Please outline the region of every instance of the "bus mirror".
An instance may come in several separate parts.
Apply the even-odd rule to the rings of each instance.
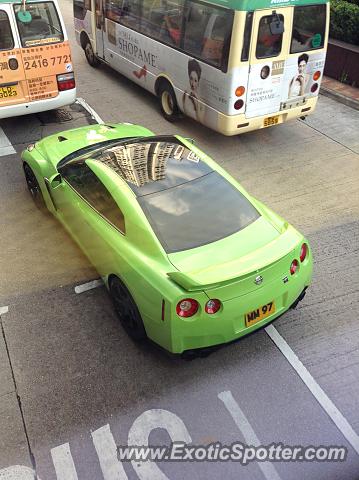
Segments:
[[[57,173],[50,177],[49,182],[49,186],[50,184],[51,189],[55,189],[56,188],[62,183],[62,179],[61,174]]]
[[[25,10],[19,10],[21,11],[17,12],[17,19],[22,23],[30,23],[32,20],[32,16],[30,12]]]
[[[283,34],[284,30],[284,24],[283,19],[282,21],[277,13],[273,13],[272,20],[269,25],[271,35],[278,35]]]

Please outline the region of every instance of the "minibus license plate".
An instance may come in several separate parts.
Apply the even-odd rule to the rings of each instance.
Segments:
[[[274,116],[265,118],[264,121],[264,127],[269,127],[267,126],[275,125],[279,123],[279,120],[280,116],[278,115],[279,116]]]
[[[14,86],[9,86],[5,87],[0,87],[0,100],[3,99],[5,99],[18,96],[17,95],[17,88]]]
[[[246,327],[249,327],[256,323],[260,322],[262,320],[271,315],[275,312],[275,305],[274,301],[272,301],[258,308],[257,309],[245,314],[245,321]]]

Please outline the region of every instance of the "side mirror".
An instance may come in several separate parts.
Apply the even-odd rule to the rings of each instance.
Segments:
[[[284,24],[283,19],[282,21],[277,13],[273,13],[272,19],[270,23],[269,22],[269,27],[271,35],[279,35],[284,33]]]
[[[55,189],[59,187],[62,183],[62,178],[60,173],[57,173],[55,174],[49,178],[48,183],[51,189]]]

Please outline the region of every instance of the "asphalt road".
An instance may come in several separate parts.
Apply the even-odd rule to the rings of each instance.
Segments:
[[[205,358],[189,362],[167,356],[150,345],[140,347],[133,344],[119,327],[106,291],[101,287],[79,294],[75,293],[74,287],[96,278],[97,274],[77,247],[54,219],[36,210],[27,192],[21,169],[20,152],[28,144],[50,133],[93,122],[77,104],[64,116],[45,115],[29,116],[0,122],[0,426],[0,479],[8,479],[18,464],[18,480],[31,479],[33,469],[41,480],[195,479],[292,480],[304,479],[355,480],[359,478],[359,300],[358,249],[359,239],[359,112],[321,96],[317,111],[306,122],[298,121],[237,137],[227,138],[206,129],[186,118],[176,125],[167,123],[160,115],[155,98],[108,68],[94,70],[87,65],[82,50],[73,43],[73,54],[77,68],[78,96],[84,98],[105,121],[140,123],[158,133],[178,133],[195,138],[197,144],[210,154],[250,191],[302,231],[310,239],[315,259],[313,284],[301,305],[272,324],[290,350],[289,360],[268,335],[274,330],[262,330]],[[115,445],[125,445],[137,438],[152,445],[169,444],[170,439],[190,441],[195,445],[219,441],[228,445],[234,442],[299,445],[337,445],[349,448],[346,462],[286,462],[241,465],[237,462],[164,462],[159,465],[119,463],[114,452]],[[62,4],[72,38],[71,3],[65,0]],[[297,355],[304,369],[298,373],[290,363]]]

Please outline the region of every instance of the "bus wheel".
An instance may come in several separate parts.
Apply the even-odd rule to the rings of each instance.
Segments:
[[[161,111],[166,120],[173,122],[179,119],[180,114],[175,94],[173,89],[171,85],[166,82],[162,82],[159,88],[158,96],[160,101]]]
[[[94,52],[90,41],[88,39],[87,42],[85,45],[84,49],[86,58],[88,62],[91,66],[96,68],[97,67],[100,65],[100,61],[99,60],[96,56]]]

